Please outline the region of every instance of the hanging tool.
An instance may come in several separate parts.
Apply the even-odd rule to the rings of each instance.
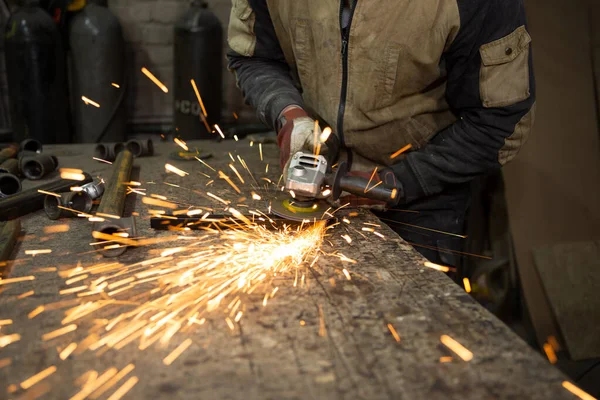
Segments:
[[[298,152],[292,158],[288,169],[284,172],[286,176],[286,183],[285,188],[289,195],[282,193],[270,202],[271,212],[286,219],[300,221],[329,219],[332,215],[326,212],[330,207],[326,201],[330,198],[335,201],[339,199],[343,191],[357,196],[383,202],[390,207],[396,206],[402,197],[402,187],[399,183],[394,187],[381,184],[377,185],[373,184],[369,185],[369,180],[359,176],[353,176],[348,173],[347,164],[343,162],[334,170],[329,167],[327,159],[321,155],[314,155],[310,153]]]

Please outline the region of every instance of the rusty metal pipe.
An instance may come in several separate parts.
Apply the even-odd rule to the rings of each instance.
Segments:
[[[92,231],[92,234],[98,242],[107,242],[106,235],[113,235],[116,233],[126,234],[130,238],[135,236],[135,220],[133,217],[123,218],[123,213],[127,192],[126,193],[127,185],[124,183],[130,181],[131,172],[133,164],[133,155],[129,150],[125,149],[118,154],[113,166],[113,171],[111,177],[105,184],[105,188],[103,196],[96,214],[100,217],[106,220],[94,223]],[[127,246],[122,244],[116,248],[105,248],[115,244],[111,244],[95,247],[104,257],[116,257],[126,252]]]
[[[11,158],[15,158],[18,152],[18,147],[15,145],[9,145],[9,146],[1,150],[0,151],[0,164]]]
[[[19,163],[20,162],[16,159],[8,159],[1,163],[0,166],[0,173],[7,173],[12,174],[16,176],[18,176],[20,172]]]

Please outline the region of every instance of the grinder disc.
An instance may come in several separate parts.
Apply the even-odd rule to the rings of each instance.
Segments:
[[[280,195],[274,197],[268,204],[272,213],[283,218],[294,221],[316,221],[329,219],[331,216],[325,213],[329,207],[325,202],[317,200],[307,201],[297,201],[289,196],[280,194]]]

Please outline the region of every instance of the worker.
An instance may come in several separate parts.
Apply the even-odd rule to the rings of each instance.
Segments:
[[[464,240],[455,236],[463,233],[470,196],[470,183],[476,177],[497,170],[515,156],[527,138],[534,120],[535,90],[530,42],[522,0],[400,0],[394,1],[334,0],[233,0],[228,36],[228,61],[247,102],[255,108],[261,121],[277,131],[282,168],[297,151],[312,151],[315,146],[314,121],[318,120],[321,127],[330,126],[339,140],[341,150],[332,156],[335,162],[346,161],[352,172],[388,184],[399,182],[403,188],[401,205],[376,214],[431,261],[455,265]]]

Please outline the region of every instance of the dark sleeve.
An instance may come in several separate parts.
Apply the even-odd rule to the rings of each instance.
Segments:
[[[479,175],[498,168],[515,156],[527,137],[534,119],[535,99],[535,87],[530,46],[531,39],[525,28],[526,22],[523,0],[458,0],[461,23],[460,31],[443,57],[447,70],[447,101],[459,120],[438,134],[422,148],[408,154],[402,162],[391,167],[404,186],[407,201],[438,193],[448,185],[464,183]]]
[[[227,54],[229,69],[235,73],[238,87],[241,89],[247,103],[254,107],[260,120],[268,126],[274,128],[276,120],[283,109],[287,106],[293,104],[302,106],[302,97],[291,76],[289,68],[275,33],[267,5],[265,0],[234,0],[231,14],[228,38],[230,48]]]

